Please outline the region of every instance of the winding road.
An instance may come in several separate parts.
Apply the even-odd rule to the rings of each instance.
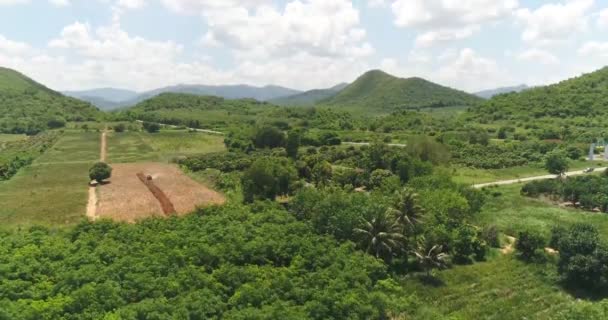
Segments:
[[[520,183],[533,181],[540,180],[553,179],[559,177],[556,175],[541,175],[543,176],[538,176],[522,178],[517,179],[505,180],[487,183],[477,184],[473,185],[474,188],[480,189],[486,187],[495,186],[516,184]],[[573,171],[565,173],[564,176],[575,176],[587,174],[584,170],[579,170],[577,171]],[[594,172],[603,171],[608,169],[608,167],[600,167],[598,168],[594,168]]]

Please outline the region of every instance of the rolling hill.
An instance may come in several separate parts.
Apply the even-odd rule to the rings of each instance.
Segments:
[[[474,117],[481,118],[485,121],[516,120],[524,120],[529,121],[534,118],[553,118],[570,119],[574,117],[599,117],[608,114],[608,66],[597,71],[551,85],[529,89],[519,93],[509,93],[496,96],[483,104],[468,111]]]
[[[276,99],[270,100],[271,103],[282,106],[310,106],[314,105],[319,102],[330,98],[336,95],[342,90],[349,85],[346,83],[342,83],[330,88],[324,89],[317,89],[311,90],[293,95]]]
[[[90,104],[61,94],[52,90],[14,70],[0,67],[0,133],[24,133],[33,134],[46,129],[63,126],[66,121],[78,121],[93,120],[101,117],[101,112]]]
[[[531,88],[524,84],[522,84],[522,85],[509,87],[505,87],[487,90],[481,91],[473,94],[477,96],[485,99],[489,99],[497,95],[507,93],[516,92],[520,92],[528,89]]]
[[[471,106],[479,104],[483,99],[470,94],[436,84],[420,78],[398,78],[379,70],[373,70],[364,74],[333,97],[320,102],[321,104],[329,106],[359,108],[371,111],[378,111],[382,110],[389,111],[400,109],[427,108],[434,108],[456,106]]]
[[[301,92],[296,90],[272,85],[262,87],[258,87],[246,85],[221,85],[217,86],[199,85],[176,85],[157,89],[145,92],[133,99],[123,102],[123,105],[133,105],[163,93],[179,93],[203,96],[214,96],[229,99],[254,99],[260,101],[266,101],[299,93]]]

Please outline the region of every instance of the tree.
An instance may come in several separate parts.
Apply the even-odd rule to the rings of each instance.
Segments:
[[[515,247],[518,252],[520,257],[525,260],[530,260],[536,256],[540,250],[542,250],[545,246],[546,242],[542,235],[538,233],[530,231],[523,231],[519,232]]]
[[[294,166],[284,158],[265,157],[257,160],[245,171],[241,180],[243,189],[244,201],[250,203],[257,199],[263,199],[274,200],[277,195],[285,195],[289,193],[293,183],[297,180],[298,175]]]
[[[587,224],[575,224],[557,240],[558,243],[557,248],[560,253],[558,264],[558,272],[566,283],[571,286],[592,291],[606,290],[608,287],[608,249],[605,244],[600,242],[598,230],[594,226]]]
[[[276,127],[269,126],[265,126],[258,129],[255,134],[254,140],[254,144],[256,148],[273,148],[284,147],[286,142],[286,138],[284,133]]]
[[[143,122],[143,126],[145,130],[149,133],[155,133],[159,132],[161,127],[160,126],[158,123],[147,122]]]
[[[546,157],[545,162],[545,168],[549,173],[554,174],[561,176],[568,170],[569,165],[567,157],[562,153],[558,151],[550,152]]]
[[[380,213],[370,219],[363,219],[361,227],[353,229],[354,233],[361,237],[361,244],[365,249],[366,253],[372,254],[378,258],[382,258],[388,261],[392,258],[395,253],[403,247],[405,240],[405,238],[399,225],[390,219],[386,213]]]
[[[105,180],[111,177],[112,172],[112,168],[106,163],[102,162],[98,162],[91,167],[89,171],[89,177],[91,180],[95,180],[99,183],[101,183]]]
[[[291,130],[288,134],[286,146],[286,151],[288,156],[293,159],[297,159],[298,154],[298,150],[301,144],[301,132],[296,130]]]
[[[125,124],[121,123],[118,124],[114,126],[114,131],[118,133],[121,133],[125,131],[126,129],[126,128]]]
[[[333,170],[331,165],[329,162],[325,161],[320,161],[322,162],[319,162],[313,167],[312,172],[312,177],[317,185],[321,185],[326,184],[332,179],[332,174]]]
[[[389,211],[396,221],[398,223],[405,228],[409,227],[414,228],[421,222],[421,217],[425,210],[419,205],[419,195],[409,188],[406,188],[397,194],[397,198],[393,207],[389,208]]]
[[[433,245],[428,251],[421,241],[418,248],[414,253],[419,264],[422,269],[426,272],[426,276],[430,277],[431,270],[436,269],[443,269],[447,267],[449,256],[445,253],[443,253],[443,246],[439,245]]]

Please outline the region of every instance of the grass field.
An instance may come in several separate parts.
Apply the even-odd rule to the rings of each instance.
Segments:
[[[26,135],[16,134],[0,134],[0,146],[2,143],[9,142],[18,141],[27,139],[27,137]]]
[[[550,264],[527,264],[520,261],[512,254],[508,255],[501,255],[497,253],[495,257],[491,258],[486,262],[477,263],[472,265],[456,266],[451,269],[435,273],[438,280],[432,284],[424,281],[417,275],[413,275],[403,280],[403,285],[407,290],[415,293],[422,301],[424,305],[419,318],[426,319],[436,319],[442,317],[449,317],[449,319],[498,319],[502,320],[531,319],[552,319],[556,313],[565,309],[571,305],[577,303],[576,299],[557,285],[556,272],[555,267]]]
[[[9,228],[26,227],[34,224],[55,227],[77,223],[83,219],[87,201],[88,170],[91,164],[95,162],[99,156],[99,133],[76,133],[66,132],[52,148],[38,158],[32,165],[21,170],[11,180],[0,183],[0,226]]]
[[[519,231],[527,229],[537,230],[549,236],[551,228],[555,225],[561,225],[566,226],[576,223],[582,222],[592,224],[598,228],[602,236],[608,241],[608,215],[599,213],[593,213],[581,210],[570,208],[562,208],[553,204],[537,199],[524,197],[520,195],[521,183],[516,185],[502,186],[489,189],[492,191],[500,193],[500,196],[490,198],[483,209],[478,222],[481,225],[496,225],[501,230],[514,236]]]
[[[109,133],[108,138],[108,161],[116,163],[151,161],[156,161],[167,162],[179,156],[202,154],[206,153],[224,151],[223,137],[204,134],[202,133],[192,133],[181,130],[165,130],[154,134],[139,132]]]

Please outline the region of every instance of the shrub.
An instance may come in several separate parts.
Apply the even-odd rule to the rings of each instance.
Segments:
[[[545,247],[545,240],[542,235],[536,232],[528,231],[522,231],[518,233],[518,237],[515,248],[519,253],[520,258],[529,261],[538,256],[540,251]]]
[[[112,172],[112,168],[107,164],[103,162],[98,162],[91,167],[89,171],[89,177],[91,180],[95,180],[100,183],[101,183],[105,180],[111,177]]]
[[[125,131],[126,129],[126,128],[125,124],[121,123],[118,124],[114,126],[114,131],[118,133],[121,133]]]
[[[143,122],[143,128],[149,133],[155,133],[159,132],[161,127],[160,126],[159,124],[150,122]]]
[[[494,248],[500,248],[500,233],[497,227],[493,225],[489,226],[487,226],[483,229],[481,237],[488,245]]]
[[[257,160],[245,171],[241,181],[242,181],[244,201],[250,203],[256,200],[274,200],[277,195],[287,195],[291,190],[292,185],[297,179],[297,173],[295,167],[285,158],[265,157]]]

